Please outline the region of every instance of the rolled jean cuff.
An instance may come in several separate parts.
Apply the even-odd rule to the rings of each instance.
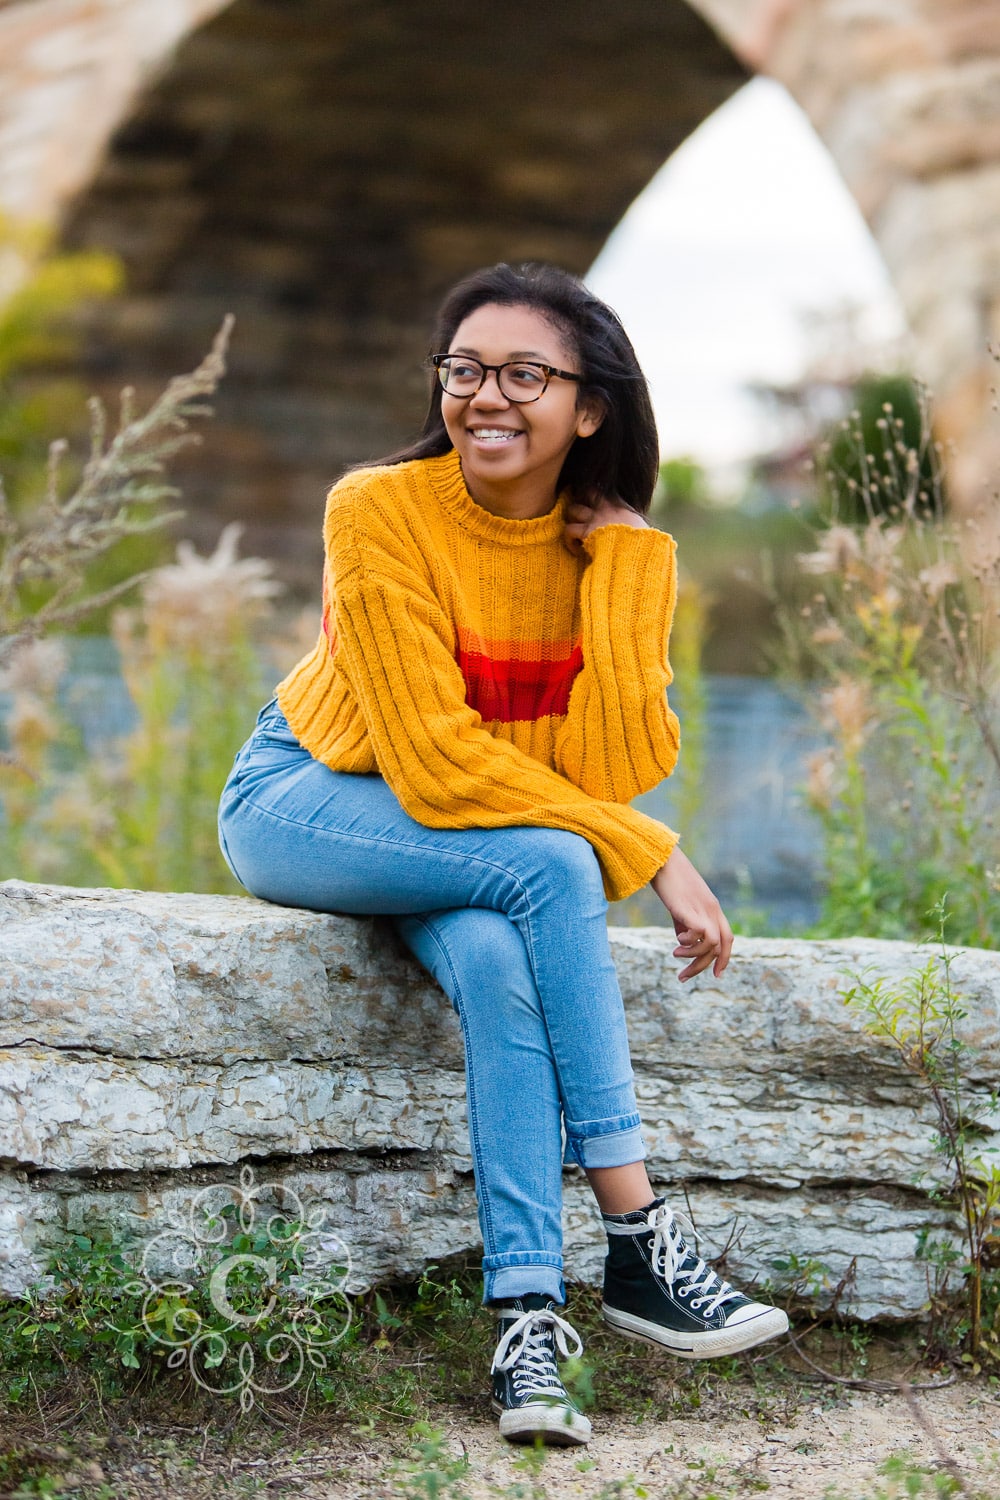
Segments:
[[[562,1275],[562,1257],[553,1253],[541,1252],[516,1252],[484,1257],[482,1263],[484,1278],[483,1303],[517,1297],[532,1293],[538,1293],[552,1298],[558,1304],[565,1303],[565,1287]]]
[[[611,1119],[579,1122],[565,1121],[566,1139],[563,1162],[584,1167],[614,1167],[645,1159],[647,1154],[641,1132],[641,1122],[638,1113]]]

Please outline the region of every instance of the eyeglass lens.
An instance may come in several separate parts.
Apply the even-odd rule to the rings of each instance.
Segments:
[[[534,364],[513,362],[502,365],[496,373],[501,392],[509,400],[516,402],[530,401],[538,398],[546,388],[548,378],[543,369]],[[440,362],[438,373],[442,386],[448,394],[458,397],[467,397],[475,394],[484,381],[485,373],[482,363],[470,357],[454,356]]]

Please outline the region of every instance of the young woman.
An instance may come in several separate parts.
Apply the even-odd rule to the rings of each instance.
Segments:
[[[561,1174],[564,1158],[586,1171],[608,1234],[603,1315],[614,1329],[692,1359],[732,1353],[786,1331],[786,1315],[738,1293],[696,1255],[646,1175],[623,1008],[606,934],[606,906],[650,882],[674,924],[682,980],[728,964],[733,935],[718,902],[666,827],[627,805],[673,770],[680,736],[667,699],[669,634],[676,590],[674,539],[645,522],[658,466],[656,433],[646,385],[619,319],[576,279],[553,267],[496,265],[459,283],[442,304],[429,363],[437,373],[422,436],[409,450],[345,476],[327,497],[322,625],[316,647],[283,680],[236,760],[220,806],[220,843],[234,875],[259,898],[327,912],[392,915],[402,939],[448,994],[463,1026],[471,1145],[484,1250],[484,1302],[495,1310],[499,1335],[491,1373],[501,1433],[511,1440],[586,1443],[591,1429],[560,1383],[555,1356],[583,1348],[562,1308]]]

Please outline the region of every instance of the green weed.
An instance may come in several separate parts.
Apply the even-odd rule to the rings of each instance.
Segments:
[[[103,583],[94,579],[94,563],[108,560],[121,544],[143,538],[177,517],[163,508],[177,493],[164,476],[169,460],[192,439],[191,420],[207,413],[206,398],[214,392],[222,375],[232,319],[227,317],[207,356],[193,373],[175,378],[146,413],[136,413],[132,391],[123,391],[117,429],[109,435],[106,411],[96,398],[90,402],[90,452],[76,481],[64,481],[67,444],[60,440],[50,445],[43,492],[15,513],[0,485],[0,667],[15,659],[22,647],[55,630],[73,629],[123,596],[142,577],[134,572]]]
[[[46,487],[47,452],[52,433],[78,430],[85,409],[85,393],[75,379],[53,374],[53,367],[69,362],[78,352],[79,339],[73,321],[82,305],[115,296],[124,285],[124,269],[119,259],[103,251],[55,252],[52,228],[26,225],[0,213],[0,250],[7,270],[16,265],[17,288],[0,303],[0,465],[10,506],[16,515],[32,507]]]
[[[942,1500],[959,1493],[969,1496],[969,1500],[979,1500],[956,1476],[945,1471],[931,1469],[918,1464],[906,1453],[891,1455],[880,1468],[879,1472],[885,1483],[876,1481],[873,1487],[866,1486],[863,1493],[833,1487],[826,1490],[824,1500],[916,1500],[920,1497],[932,1497],[936,1500]]]
[[[466,1485],[470,1472],[469,1460],[465,1455],[457,1457],[448,1451],[444,1434],[426,1422],[419,1422],[412,1428],[411,1435],[416,1456],[396,1467],[396,1485],[399,1493],[414,1500],[463,1500],[467,1493]]]
[[[959,1029],[967,1014],[953,977],[953,957],[945,943],[946,905],[942,900],[935,912],[938,930],[937,950],[917,972],[896,984],[862,975],[843,995],[845,1003],[860,1016],[868,1032],[890,1042],[933,1105],[936,1122],[934,1142],[950,1181],[947,1197],[954,1207],[965,1256],[958,1254],[951,1241],[923,1235],[916,1251],[929,1270],[929,1305],[940,1336],[957,1276],[964,1285],[955,1335],[967,1345],[965,1358],[977,1372],[984,1365],[1000,1365],[1000,1331],[997,1253],[1000,1248],[1000,1166],[984,1154],[983,1141],[989,1130],[976,1118],[984,1103],[992,1113],[997,1105],[995,1093],[987,1102],[970,1099],[966,1083],[970,1049]]]
[[[176,565],[141,574],[112,562],[123,546],[141,542],[172,518],[163,504],[177,494],[164,477],[168,460],[194,436],[188,429],[221,378],[231,321],[227,319],[208,356],[192,374],[176,378],[148,411],[139,415],[126,391],[117,430],[109,435],[104,409],[91,402],[91,452],[75,482],[63,483],[64,443],[53,444],[41,496],[14,509],[0,487],[0,687],[10,695],[0,762],[0,877],[202,890],[236,889],[215,846],[215,805],[225,777],[261,696],[260,670],[251,641],[253,623],[265,610],[276,588],[263,564],[235,558],[236,532],[225,532],[214,557],[201,559],[182,543]],[[114,627],[139,726],[103,759],[91,754],[62,712],[60,697],[67,656],[46,634],[75,629],[142,583],[142,612],[118,612]],[[0,377],[10,328],[0,318]]]
[[[230,1203],[206,1223],[214,1238],[210,1244],[175,1243],[166,1271],[135,1246],[120,1246],[111,1238],[78,1234],[51,1259],[46,1277],[22,1296],[0,1306],[0,1370],[8,1371],[7,1396],[14,1403],[26,1396],[31,1368],[51,1374],[74,1365],[99,1372],[109,1395],[127,1390],[126,1371],[146,1380],[176,1369],[209,1394],[237,1395],[245,1410],[253,1404],[253,1393],[288,1390],[306,1371],[324,1373],[338,1358],[338,1344],[350,1331],[351,1308],[343,1286],[347,1269],[317,1256],[316,1236],[302,1224],[273,1217],[264,1229],[247,1230],[235,1224],[236,1208]]]

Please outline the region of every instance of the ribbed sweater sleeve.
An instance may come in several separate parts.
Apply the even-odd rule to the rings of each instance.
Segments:
[[[554,758],[556,768],[592,797],[624,803],[655,786],[675,768],[681,735],[677,718],[667,703],[666,689],[673,677],[668,658],[668,642],[676,601],[676,545],[671,535],[653,528],[610,524],[598,528],[583,541],[589,560],[583,572],[580,596],[583,665],[570,694],[567,716],[555,739]]]
[[[452,828],[526,825],[562,828],[587,838],[599,858],[607,898],[623,899],[648,882],[667,859],[678,838],[669,829],[636,810],[590,796],[565,777],[483,729],[480,715],[465,702],[465,683],[455,658],[451,625],[424,579],[415,570],[410,580],[401,576],[398,560],[382,573],[370,555],[361,563],[356,555],[342,572],[334,610],[338,662],[361,706],[379,770],[409,815],[426,826]]]

